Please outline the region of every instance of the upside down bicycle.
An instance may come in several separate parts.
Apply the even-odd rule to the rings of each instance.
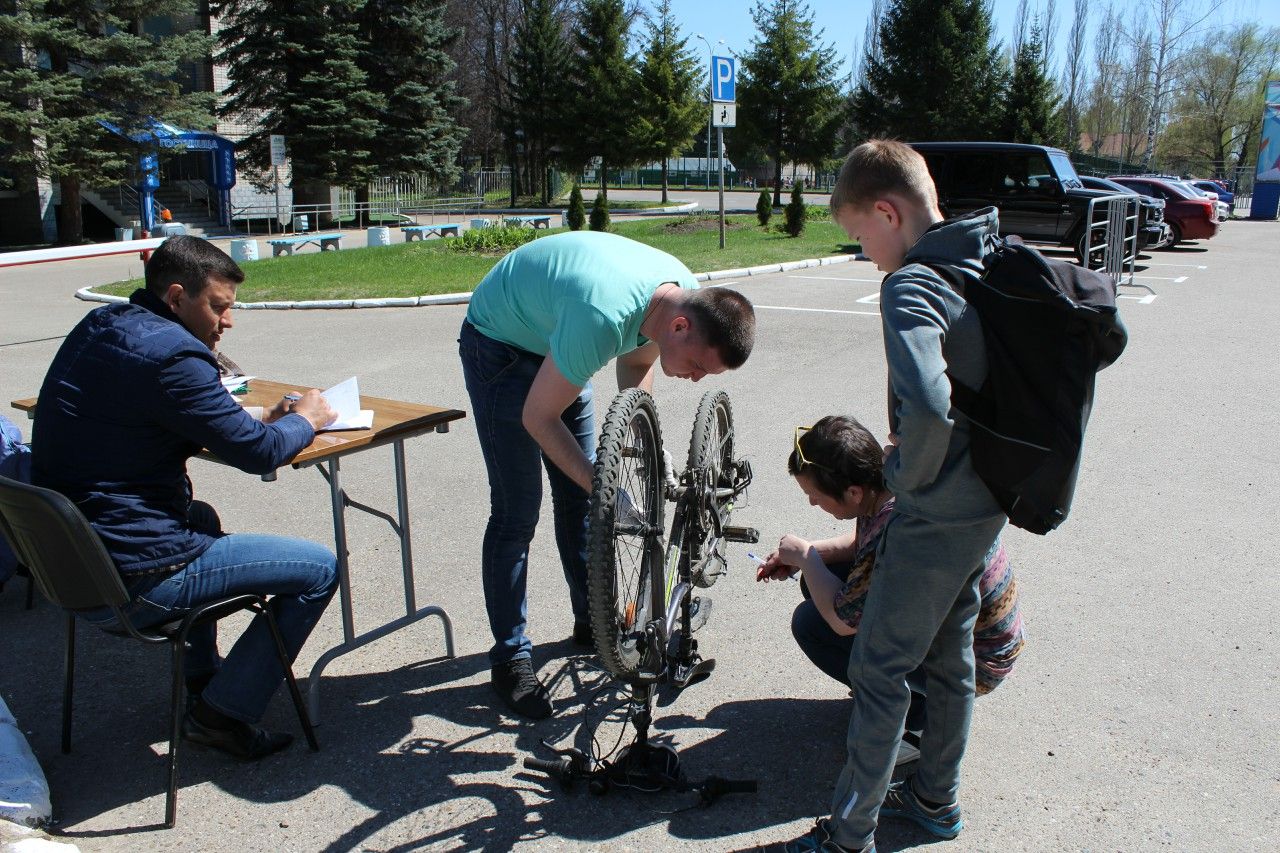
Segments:
[[[578,750],[563,750],[555,762],[529,758],[524,765],[566,781],[586,777],[598,794],[616,783],[643,790],[696,790],[706,803],[723,793],[755,791],[755,783],[711,778],[700,784],[690,784],[679,770],[679,757],[670,746],[651,744],[648,737],[656,686],[664,683],[677,692],[710,676],[716,661],[700,656],[695,632],[706,620],[711,600],[694,592],[709,587],[727,571],[726,543],[759,541],[756,529],[729,525],[729,516],[753,479],[749,461],[735,458],[732,410],[725,391],[708,391],[698,405],[685,468],[671,486],[666,475],[661,431],[654,399],[642,389],[628,389],[614,398],[602,427],[596,458],[589,514],[587,571],[591,624],[597,652],[607,672],[630,686],[628,715],[636,730],[635,740],[613,761],[599,767]],[[669,536],[664,536],[665,505],[669,500],[676,504]]]

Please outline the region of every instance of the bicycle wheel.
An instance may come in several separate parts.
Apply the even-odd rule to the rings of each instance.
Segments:
[[[699,502],[702,512],[699,541],[688,541],[688,547],[692,581],[698,587],[709,588],[727,568],[723,553],[724,543],[722,539],[714,540],[710,553],[701,553],[708,538],[725,526],[733,506],[734,497],[727,493],[734,486],[734,433],[731,407],[727,393],[722,391],[706,391],[700,402],[694,422],[688,457],[688,467],[706,470],[705,484],[709,491],[705,500]]]
[[[641,672],[646,652],[645,629],[650,620],[661,617],[662,563],[661,543],[664,513],[664,480],[660,429],[653,397],[639,389],[630,389],[618,395],[610,406],[601,432],[595,464],[588,528],[588,579],[589,607],[596,648],[606,668],[618,678],[634,677]],[[619,497],[624,491],[635,510],[627,517],[619,511]]]

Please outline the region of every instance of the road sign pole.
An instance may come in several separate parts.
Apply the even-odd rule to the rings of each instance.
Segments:
[[[723,127],[717,127],[717,143],[719,178],[719,245],[721,249],[725,249],[725,211],[724,188],[724,160]]]

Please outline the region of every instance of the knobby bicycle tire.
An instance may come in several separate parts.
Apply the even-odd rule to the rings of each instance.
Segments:
[[[590,618],[597,651],[605,668],[617,677],[628,678],[640,673],[646,648],[644,634],[646,624],[661,613],[662,548],[653,546],[654,536],[661,540],[664,515],[664,476],[660,426],[653,397],[639,389],[629,389],[619,394],[610,406],[600,433],[589,510],[587,571]],[[643,534],[634,533],[635,527],[617,519],[618,492],[626,488],[647,529]]]
[[[734,458],[734,436],[732,410],[727,393],[722,390],[705,392],[701,400],[695,417],[688,455],[688,466],[692,468],[709,468],[708,484],[713,490],[732,486]],[[719,517],[720,526],[728,520],[730,501],[716,498],[714,492],[704,506]],[[703,540],[688,543],[690,565],[697,566],[702,559]],[[694,579],[697,586],[707,587],[711,586],[719,576],[715,571]],[[718,528],[712,518],[704,517],[701,526],[704,536]]]

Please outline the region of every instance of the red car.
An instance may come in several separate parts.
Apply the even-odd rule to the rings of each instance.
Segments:
[[[1170,181],[1156,178],[1125,176],[1110,176],[1110,180],[1130,188],[1140,194],[1165,199],[1165,220],[1170,228],[1171,238],[1167,246],[1172,247],[1185,240],[1197,240],[1210,239],[1218,233],[1221,224],[1217,218],[1217,207],[1213,200],[1194,195],[1188,190]]]

